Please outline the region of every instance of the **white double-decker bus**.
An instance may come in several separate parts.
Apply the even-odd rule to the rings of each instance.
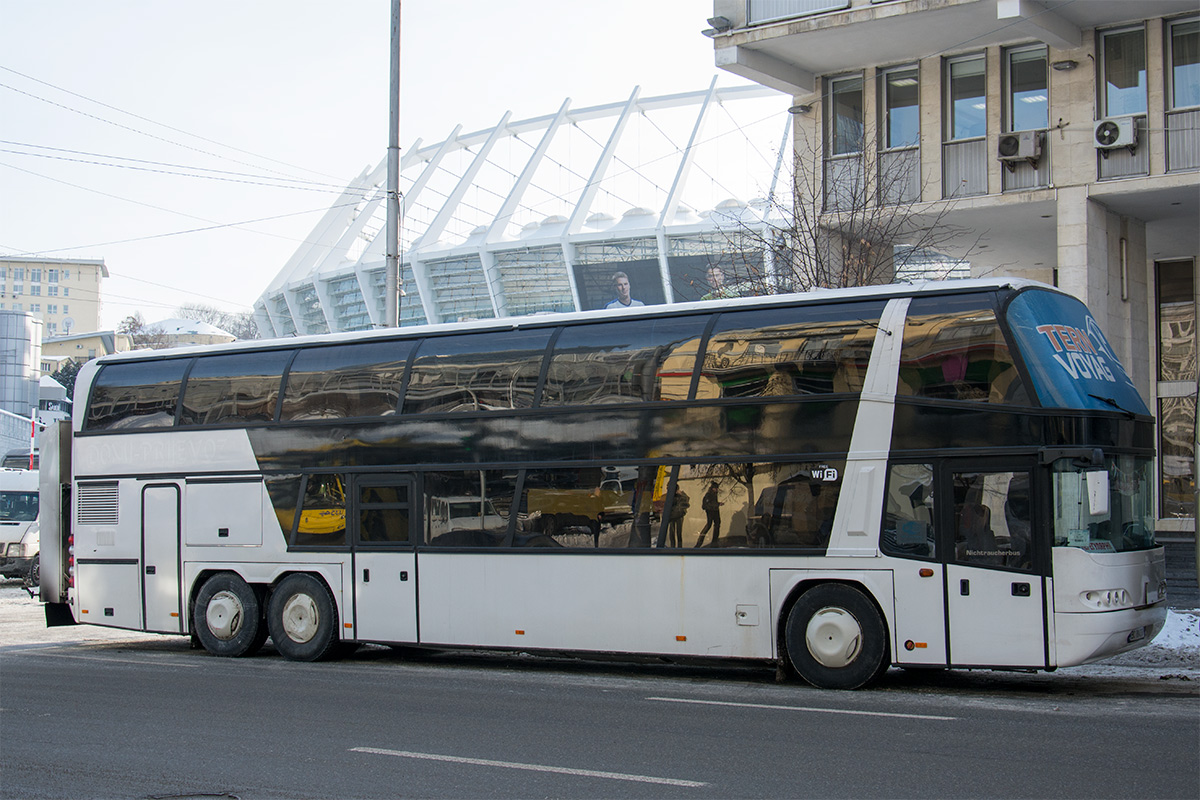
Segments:
[[[247,656],[268,638],[286,659],[319,660],[359,643],[755,659],[782,665],[818,687],[858,688],[895,666],[1048,669],[1100,659],[1150,641],[1166,619],[1163,550],[1154,543],[1153,421],[1094,319],[1080,302],[1045,285],[1007,281],[957,281],[515,319],[108,356],[88,364],[78,376],[75,417],[42,446],[42,594],[50,623],[80,622],[196,637],[214,655]]]

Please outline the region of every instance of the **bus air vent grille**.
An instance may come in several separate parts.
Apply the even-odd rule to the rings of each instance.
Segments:
[[[115,482],[99,484],[78,484],[77,492],[78,523],[82,525],[118,525],[118,486]]]

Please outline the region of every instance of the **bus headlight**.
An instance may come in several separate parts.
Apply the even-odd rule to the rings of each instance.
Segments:
[[[1132,606],[1132,597],[1126,589],[1107,589],[1105,590],[1091,590],[1080,593],[1080,600],[1085,606],[1098,610],[1106,610]]]

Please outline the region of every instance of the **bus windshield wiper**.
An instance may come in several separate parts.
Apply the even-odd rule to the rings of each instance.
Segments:
[[[1135,418],[1136,415],[1131,411],[1123,407],[1111,398],[1089,393],[1089,397],[1096,399],[1124,413],[1131,419]]]

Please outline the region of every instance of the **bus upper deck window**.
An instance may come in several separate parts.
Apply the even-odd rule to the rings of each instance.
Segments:
[[[556,343],[552,356],[541,405],[554,406],[579,404],[637,402],[659,400],[685,400],[689,392],[701,336],[708,316],[643,319],[572,326],[565,328]]]
[[[169,359],[126,362],[106,365],[102,368],[92,387],[84,427],[86,431],[171,427],[174,423],[183,374],[191,359]]]
[[[283,369],[293,352],[286,350],[250,353],[240,353],[198,358],[187,380],[183,397],[180,424],[190,426],[228,423],[271,422],[274,418]]]
[[[967,295],[918,297],[911,302],[906,321],[899,374],[898,395],[932,399],[1027,405],[1031,402],[988,296]]]
[[[858,393],[862,390],[883,304],[877,302],[808,307],[798,310],[759,309],[723,313],[715,326],[706,349],[697,396],[702,399],[715,398],[848,393]]]
[[[407,341],[382,341],[303,349],[291,365],[282,404],[281,420],[287,421],[394,415],[398,404],[405,366],[414,343]]]
[[[552,329],[544,328],[430,337],[423,342],[413,364],[403,404],[404,414],[526,408],[533,405],[540,370]]]

